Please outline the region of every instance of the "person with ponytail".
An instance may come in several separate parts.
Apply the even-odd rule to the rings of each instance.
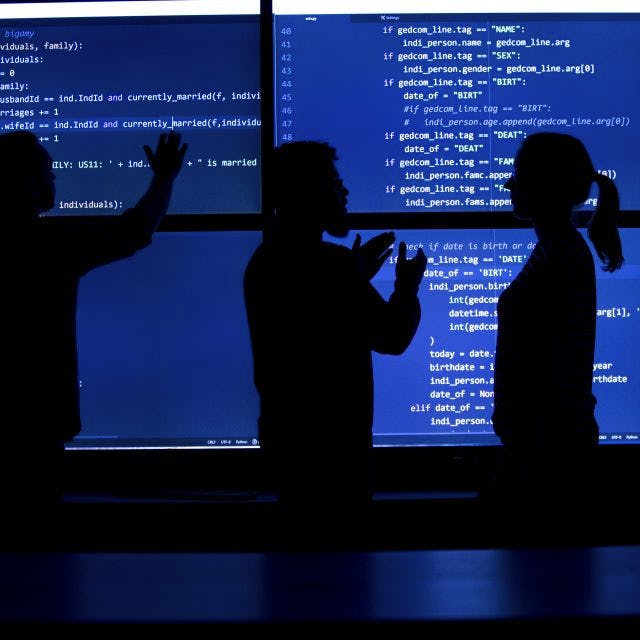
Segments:
[[[572,135],[542,132],[525,137],[514,159],[514,173],[504,186],[510,191],[514,217],[532,221],[538,241],[521,271],[499,297],[497,308],[498,326],[495,359],[493,427],[502,442],[501,458],[490,492],[493,500],[523,515],[540,516],[547,513],[575,515],[592,501],[597,485],[595,467],[599,430],[595,415],[596,398],[591,391],[596,332],[596,264],[587,242],[576,226],[576,209],[587,201],[594,183],[597,187],[597,205],[588,227],[588,236],[605,272],[614,272],[622,266],[623,256],[617,225],[619,202],[617,188],[610,178],[596,171],[584,144]]]

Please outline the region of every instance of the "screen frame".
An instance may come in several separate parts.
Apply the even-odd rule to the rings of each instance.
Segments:
[[[65,452],[68,461],[66,483],[68,492],[121,492],[126,494],[180,487],[237,491],[264,489],[260,450],[209,449],[205,450],[101,451],[76,449]],[[374,449],[376,489],[380,491],[411,490],[475,490],[492,469],[500,450],[499,446],[461,447],[383,447]],[[158,231],[259,230],[268,229],[274,216],[269,188],[271,169],[267,154],[263,154],[262,171],[263,210],[256,214],[228,214],[166,215]],[[491,228],[496,226],[495,213],[413,214],[396,213],[349,214],[350,229],[430,229],[461,228]],[[274,89],[273,84],[273,1],[260,0],[261,44],[261,118],[261,147],[268,150],[273,144]],[[640,447],[626,443],[600,448],[600,456],[607,470],[630,476],[640,457]],[[506,10],[510,13],[521,11],[553,12],[558,6],[557,0],[530,0],[515,7],[510,2]],[[52,9],[57,4],[102,6],[102,9],[113,9],[117,2],[43,3],[2,3],[0,13],[11,5],[32,11],[39,5]],[[608,12],[640,12],[639,6],[630,7],[633,0],[616,0],[607,2]],[[640,210],[628,210],[621,213],[620,226],[640,227]],[[504,216],[500,226],[508,228],[529,226],[509,216]],[[155,3],[151,0],[133,3],[146,10]],[[325,8],[330,13],[336,5],[344,8],[344,3],[333,0]],[[581,12],[602,3],[580,3]],[[506,2],[490,2],[501,12]],[[199,0],[192,0],[200,11],[204,3]],[[451,12],[451,0],[446,0],[447,12]],[[467,0],[457,4],[469,7],[471,3]],[[381,11],[390,2],[380,2]]]

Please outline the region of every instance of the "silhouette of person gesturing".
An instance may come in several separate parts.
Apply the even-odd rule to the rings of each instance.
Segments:
[[[55,191],[52,157],[31,132],[17,131],[0,135],[0,205],[3,224],[2,248],[3,364],[2,402],[5,418],[0,456],[0,476],[5,508],[8,504],[24,512],[56,504],[61,498],[64,445],[81,431],[75,316],[79,279],[93,268],[130,256],[150,243],[152,235],[167,210],[174,180],[180,170],[186,147],[177,133],[161,134],[156,149],[144,147],[153,174],[149,187],[137,204],[120,215],[91,218],[40,216],[54,207]]]
[[[352,515],[367,507],[372,494],[371,473],[373,401],[372,351],[400,355],[412,341],[421,316],[417,293],[427,260],[421,249],[412,259],[407,259],[405,243],[401,243],[396,268],[395,290],[386,301],[369,282],[390,254],[395,235],[391,232],[382,233],[362,245],[359,235],[351,249],[323,240],[324,231],[335,237],[346,237],[346,197],[348,193],[336,168],[336,151],[324,142],[304,141],[288,143],[275,149],[273,171],[275,218],[273,228],[250,260],[244,276],[245,298],[254,358],[254,379],[260,398],[259,436],[263,453],[281,503],[296,513]]]

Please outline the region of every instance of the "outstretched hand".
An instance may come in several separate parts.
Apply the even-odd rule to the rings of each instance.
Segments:
[[[164,133],[160,134],[155,152],[147,145],[142,146],[145,152],[150,166],[154,173],[155,177],[165,180],[174,180],[181,168],[183,159],[188,146],[185,142],[180,147],[181,135],[171,130],[168,134]]]
[[[392,246],[396,235],[392,232],[384,232],[372,238],[363,244],[361,244],[361,235],[357,234],[352,247],[352,250],[356,256],[359,268],[367,280],[371,280],[380,269],[386,260],[392,254]]]
[[[405,242],[400,242],[398,256],[396,264],[396,283],[400,288],[417,292],[421,281],[424,275],[427,259],[422,248],[418,248],[415,256],[411,259],[407,259],[407,246]]]

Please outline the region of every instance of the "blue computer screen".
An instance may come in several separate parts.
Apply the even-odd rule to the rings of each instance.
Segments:
[[[130,258],[97,268],[82,278],[78,300],[77,321],[82,430],[70,447],[126,448],[245,447],[257,446],[258,396],[253,385],[251,350],[242,287],[243,269],[263,236],[259,231],[212,231],[208,232],[157,232],[151,245]]]
[[[114,215],[137,202],[152,176],[142,145],[154,147],[161,132],[178,131],[189,147],[181,173],[175,185],[170,214],[258,213],[261,209],[260,176],[260,37],[258,0],[203,0],[198,2],[162,0],[155,2],[124,2],[0,3],[0,131],[29,130],[38,136],[54,160],[57,196],[53,215]]]
[[[570,0],[551,2],[491,0],[365,1],[274,0],[274,36],[275,144],[304,139],[324,140],[337,147],[339,168],[350,191],[350,210],[355,213],[501,212],[510,208],[509,193],[502,187],[512,172],[513,156],[524,136],[537,131],[569,132],[584,141],[597,170],[615,179],[620,189],[622,210],[639,210],[640,138],[640,7],[635,0],[577,2]],[[593,193],[586,208],[593,208]]]
[[[249,257],[261,241],[261,232],[233,231],[158,232],[150,246],[129,259],[98,268],[81,279],[78,307],[78,341],[83,431],[69,446],[109,448],[256,447],[259,409],[241,281]],[[421,245],[429,260],[419,293],[423,315],[416,335],[408,349],[400,356],[374,354],[374,444],[379,447],[497,445],[491,422],[497,297],[519,271],[536,241],[532,229],[396,229],[396,241],[405,240],[411,257]],[[615,274],[597,270],[598,308],[596,352],[593,383],[602,443],[637,443],[640,435],[640,348],[637,341],[640,313],[640,228],[622,228],[621,234],[626,262]],[[372,281],[384,298],[392,294],[395,252]],[[363,241],[379,231],[361,230]],[[341,241],[351,247],[355,231]]]
[[[374,354],[375,407],[374,445],[381,446],[450,445],[476,445],[499,444],[491,423],[493,391],[493,373],[497,327],[496,307],[498,296],[517,274],[535,245],[536,237],[532,229],[452,229],[396,230],[396,242],[407,242],[409,258],[421,246],[429,259],[419,294],[423,314],[418,330],[409,348],[400,356]],[[602,443],[637,443],[640,439],[640,370],[640,350],[636,337],[640,328],[640,228],[624,228],[620,230],[626,262],[620,271],[609,273],[597,268],[597,332],[592,391],[597,399],[596,413]],[[385,298],[392,293],[395,274],[394,253],[372,281]],[[379,232],[361,231],[362,241]],[[355,237],[355,230],[343,242],[350,245]]]

